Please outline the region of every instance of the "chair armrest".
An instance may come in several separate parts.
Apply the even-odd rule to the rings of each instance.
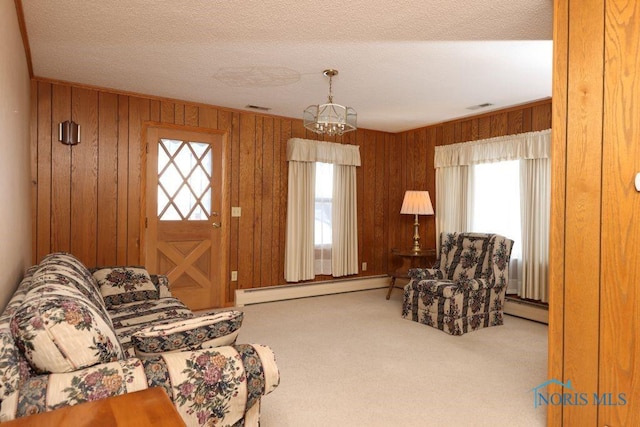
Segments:
[[[473,290],[485,289],[493,287],[493,283],[483,278],[478,279],[462,279],[455,282],[458,285],[462,285],[464,289]]]
[[[408,272],[409,277],[417,281],[429,279],[444,279],[444,275],[442,271],[438,269],[426,268],[410,268]]]
[[[273,391],[279,383],[279,373],[273,353],[267,346],[245,344],[203,350],[168,353],[148,359],[133,358],[94,366],[73,372],[42,375],[31,377],[17,390],[2,401],[0,412],[0,422],[24,416],[56,409],[62,407],[119,395],[157,386],[163,387],[187,425],[204,425],[210,422],[215,425],[232,425],[244,417],[263,396]]]

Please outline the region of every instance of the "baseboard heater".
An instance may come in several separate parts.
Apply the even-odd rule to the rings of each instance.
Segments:
[[[382,275],[380,276],[372,276],[316,282],[309,282],[298,284],[292,284],[273,286],[261,288],[244,289],[235,291],[235,298],[236,306],[241,307],[246,305],[292,299],[325,295],[382,288],[389,286],[389,276]]]
[[[507,314],[543,323],[548,324],[548,308],[534,303],[530,303],[526,301],[522,301],[515,299],[511,299],[507,296],[504,307],[504,313]]]

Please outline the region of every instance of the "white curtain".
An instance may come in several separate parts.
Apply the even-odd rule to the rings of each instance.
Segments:
[[[436,247],[439,253],[440,237],[441,232],[468,231],[468,222],[469,216],[468,211],[469,189],[469,166],[450,166],[436,168]]]
[[[315,162],[289,162],[288,184],[287,224],[286,229],[287,236],[285,244],[285,280],[289,282],[296,282],[302,280],[309,280],[314,278],[314,213]]]
[[[521,237],[523,253],[522,278],[518,292],[521,297],[546,301],[547,295],[548,248],[549,234],[549,206],[550,184],[549,174],[550,140],[551,129],[540,131],[435,147],[436,189],[436,227],[437,235],[444,231],[467,231],[470,223],[470,195],[473,190],[472,174],[464,169],[476,164],[513,160],[521,160],[526,166],[520,168],[522,233]]]
[[[288,141],[287,152],[287,159],[289,163],[288,203],[285,251],[285,280],[289,282],[312,279],[314,275],[314,221],[315,181],[305,173],[303,177],[297,170],[309,168],[299,164],[315,166],[316,162],[329,163],[334,164],[332,218],[332,276],[337,277],[349,274],[358,274],[357,238],[356,167],[361,165],[359,146],[293,138]],[[315,179],[315,169],[309,169],[313,174]]]
[[[550,159],[546,158],[521,160],[520,165],[521,208],[522,238],[522,283],[518,293],[520,297],[548,302],[548,296],[547,283],[548,279],[550,216]]]
[[[332,276],[337,277],[358,273],[357,208],[356,185],[356,166],[334,165],[332,217],[332,271]]]

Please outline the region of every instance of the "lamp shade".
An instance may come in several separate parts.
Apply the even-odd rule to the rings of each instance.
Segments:
[[[428,215],[433,215],[434,212],[428,191],[406,191],[401,209],[401,214]]]

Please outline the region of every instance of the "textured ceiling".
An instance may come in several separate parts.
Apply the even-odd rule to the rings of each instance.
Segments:
[[[244,0],[220,1],[202,0],[22,0],[35,76],[240,109],[249,104],[271,108],[270,113],[299,119],[306,105],[326,102],[329,81],[321,74],[326,67],[340,70],[333,83],[334,101],[357,109],[359,127],[395,132],[410,129],[487,110],[468,111],[469,106],[485,103],[494,104],[489,109],[501,108],[551,96],[552,32],[552,0],[376,0],[326,1],[290,0],[272,1]]]

